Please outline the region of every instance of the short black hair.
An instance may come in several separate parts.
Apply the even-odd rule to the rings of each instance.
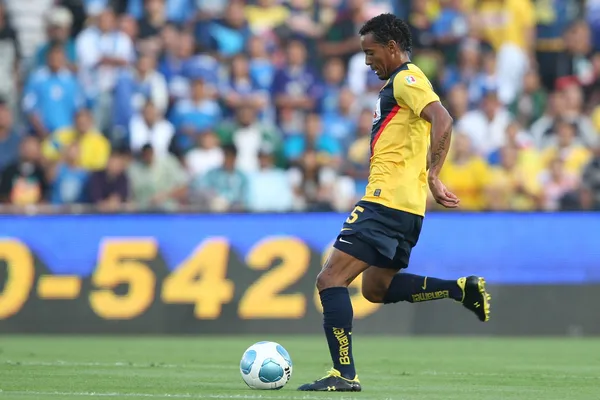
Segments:
[[[359,32],[362,37],[370,32],[373,36],[376,42],[382,45],[386,45],[392,40],[396,42],[403,51],[412,52],[412,35],[409,27],[406,22],[392,14],[388,13],[384,13],[372,18],[363,25]]]
[[[233,144],[225,144],[221,147],[224,154],[223,155],[236,157],[238,152],[237,149],[237,147]]]

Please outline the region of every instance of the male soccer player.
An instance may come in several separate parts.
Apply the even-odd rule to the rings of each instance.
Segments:
[[[423,72],[410,61],[412,42],[409,27],[401,20],[390,14],[383,14],[370,19],[360,30],[361,47],[366,57],[366,63],[385,84],[381,90],[375,109],[371,138],[370,174],[365,196],[358,203],[343,225],[330,256],[319,275],[316,282],[323,308],[325,332],[334,368],[325,377],[299,387],[300,391],[360,391],[361,387],[355,369],[352,351],[352,331],[353,310],[347,286],[362,272],[362,293],[365,298],[373,303],[419,302],[449,298],[459,302],[483,321],[489,320],[489,296],[486,291],[484,279],[476,276],[463,277],[457,280],[446,280],[398,272],[408,266],[411,251],[418,241],[425,212],[428,186],[437,202],[446,208],[456,208],[460,200],[443,185],[439,175],[450,145],[453,120],[441,103]]]

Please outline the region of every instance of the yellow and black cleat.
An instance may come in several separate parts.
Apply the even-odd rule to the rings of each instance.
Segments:
[[[361,392],[361,386],[357,376],[352,381],[341,376],[340,372],[335,369],[331,369],[325,377],[308,384],[301,385],[298,389],[300,391],[328,391],[351,392]]]
[[[477,276],[470,276],[457,279],[457,283],[464,293],[461,302],[464,307],[475,313],[480,321],[487,322],[490,318],[490,304],[491,296],[486,292],[485,279]]]

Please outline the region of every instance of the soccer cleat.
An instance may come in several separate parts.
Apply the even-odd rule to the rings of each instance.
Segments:
[[[308,384],[301,385],[298,389],[300,391],[329,391],[352,392],[361,392],[361,386],[357,376],[352,381],[341,376],[340,372],[335,369],[331,369],[325,377]]]
[[[464,307],[475,313],[479,320],[486,323],[490,317],[490,303],[491,297],[486,290],[484,278],[473,276],[459,278],[457,281],[458,286],[462,289],[463,295],[461,302]]]

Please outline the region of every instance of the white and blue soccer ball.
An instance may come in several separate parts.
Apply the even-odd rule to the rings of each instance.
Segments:
[[[240,370],[243,380],[250,388],[255,389],[270,390],[283,388],[291,378],[292,374],[292,361],[289,354],[284,347],[275,342],[263,341],[254,344],[245,351],[240,362]]]

